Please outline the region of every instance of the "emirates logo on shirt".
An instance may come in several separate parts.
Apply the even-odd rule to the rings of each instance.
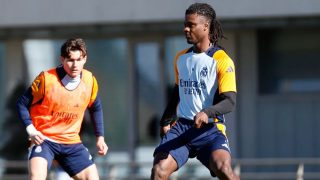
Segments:
[[[54,112],[53,115],[53,117],[57,118],[55,119],[60,119],[60,121],[64,121],[67,124],[71,123],[71,121],[78,119],[78,114],[69,112]]]
[[[194,81],[189,79],[186,81],[182,79],[180,79],[179,81],[179,85],[182,89],[183,88],[185,94],[194,95],[201,95],[201,89],[206,89],[207,87],[206,83],[202,80],[198,81]]]

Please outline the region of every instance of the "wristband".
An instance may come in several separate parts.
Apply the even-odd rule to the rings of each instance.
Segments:
[[[39,134],[39,130],[38,132],[35,127],[34,128],[33,124],[31,124],[27,126],[26,129],[27,132],[30,137],[33,136],[38,135]]]

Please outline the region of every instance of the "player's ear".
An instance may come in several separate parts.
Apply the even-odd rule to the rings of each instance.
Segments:
[[[82,59],[84,60],[84,64],[85,64],[87,60],[87,56],[86,56]]]
[[[210,25],[207,21],[204,25],[204,31],[210,30],[209,29],[209,25]]]

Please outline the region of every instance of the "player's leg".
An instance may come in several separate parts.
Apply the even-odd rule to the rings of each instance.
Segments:
[[[157,154],[156,154],[154,158],[153,169],[152,167],[151,178],[153,180],[164,180],[168,179],[171,174],[178,169],[178,165],[174,158],[170,155],[171,154],[161,152]]]
[[[65,171],[55,159],[52,164],[52,165],[54,172],[54,179],[59,180],[72,180],[72,179]]]
[[[48,163],[47,160],[41,157],[34,157],[29,160],[29,179],[32,180],[45,180],[47,176]]]
[[[91,165],[75,175],[75,176],[71,177],[75,180],[99,180],[99,177],[97,169],[95,164],[93,164]]]
[[[219,128],[216,124],[209,124],[199,129],[201,129],[206,132],[196,138],[192,141],[192,147],[198,148],[197,155],[197,159],[209,169],[211,174],[214,178],[216,176],[222,180],[237,180],[238,178],[234,173],[232,169],[231,162],[231,155],[228,140],[225,134],[224,128],[220,125],[223,128]]]
[[[183,122],[180,118],[176,123],[164,136],[161,140],[160,145],[155,149],[153,166],[151,174],[151,179],[158,180],[163,180],[168,179],[171,174],[182,166],[187,162],[189,155],[189,149],[186,145],[186,141],[187,141],[185,136],[188,136],[187,130],[193,127],[193,121],[187,122]]]
[[[231,156],[228,143],[226,136],[221,133],[215,133],[210,135],[215,138],[209,141],[211,141],[211,145],[210,146],[206,146],[200,149],[198,153],[197,159],[209,169],[211,174],[214,178],[216,175],[219,179],[224,180],[235,180],[239,179],[234,173],[232,169],[231,162]]]
[[[82,143],[79,144],[61,145],[61,151],[66,153],[56,156],[56,159],[64,170],[68,173],[71,178],[78,180],[98,180],[99,178],[98,172],[96,166],[93,161],[92,157],[88,150]]]
[[[41,145],[32,145],[29,149],[29,163],[28,161],[29,179],[32,180],[45,180],[47,176],[48,170],[51,166],[54,155],[54,150],[48,141],[44,141]]]
[[[231,156],[229,152],[224,149],[220,149],[213,151],[211,154],[209,165],[210,170],[214,172],[220,180],[237,180],[240,178],[233,172],[231,164]]]

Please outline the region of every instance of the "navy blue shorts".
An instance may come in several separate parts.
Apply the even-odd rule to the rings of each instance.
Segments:
[[[218,129],[217,124],[211,123],[205,125],[198,129],[194,127],[194,122],[186,119],[180,118],[177,122],[164,136],[161,141],[159,146],[155,150],[154,155],[160,152],[168,153],[174,158],[177,163],[179,168],[181,167],[187,162],[188,158],[192,158],[197,157],[198,160],[209,169],[209,161],[211,152],[220,149],[224,149],[230,153],[229,146],[227,138],[223,133],[223,131]],[[213,172],[211,172],[212,176],[215,176]],[[220,124],[222,128],[225,125]]]
[[[50,168],[53,160],[54,158],[64,170],[68,173],[70,177],[72,177],[94,163],[90,154],[88,150],[82,143],[74,144],[60,144],[45,140],[42,144],[38,146],[34,145],[30,147],[29,156],[29,160],[34,157],[41,157],[45,158],[48,162],[48,169]]]

